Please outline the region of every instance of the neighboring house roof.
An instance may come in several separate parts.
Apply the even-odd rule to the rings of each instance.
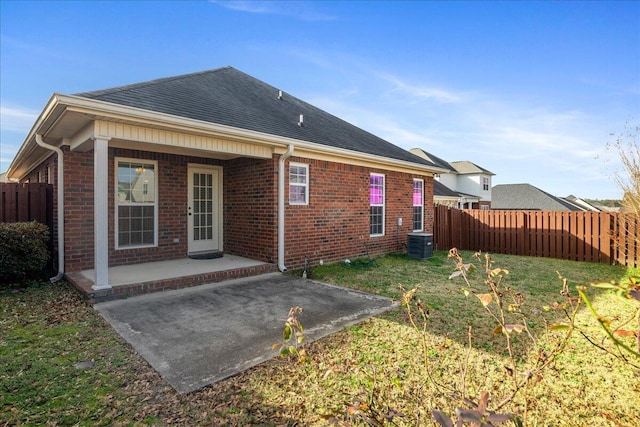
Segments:
[[[438,157],[419,148],[411,148],[410,152],[429,161],[437,166],[447,170],[453,173],[456,172],[454,167],[450,164],[444,160]]]
[[[415,163],[434,166],[432,162],[416,156],[401,148],[293,96],[231,67],[217,69],[155,80],[102,90],[74,94],[77,96],[162,113],[274,135]],[[302,125],[298,125],[301,114],[303,118]]]
[[[503,184],[492,187],[492,209],[525,210],[564,211],[580,211],[585,210],[578,206],[560,198],[552,195],[530,184]]]
[[[436,180],[434,180],[434,198],[448,198],[463,199],[467,201],[479,201],[481,197],[465,193],[458,192],[451,189],[447,186]]]
[[[589,202],[590,205],[599,210],[603,212],[620,212],[622,208],[620,207],[613,207],[604,205],[600,203],[594,202]]]
[[[617,212],[621,211],[621,207],[615,207],[603,205],[603,204],[596,201],[590,201],[570,195],[564,198],[566,200],[572,203],[591,211],[608,212]]]
[[[479,166],[472,162],[468,161],[453,161],[455,162],[450,162],[450,166],[456,171],[460,174],[484,174],[493,176],[495,174]]]
[[[433,181],[434,187],[434,196],[447,197],[456,197],[456,198],[460,197],[460,193],[457,192],[450,189],[450,188],[436,180]]]
[[[584,200],[577,197],[572,194],[571,194],[566,197],[563,197],[563,200],[565,200],[568,202],[580,207],[581,208],[587,211],[590,211],[599,212],[603,210],[599,208]]]

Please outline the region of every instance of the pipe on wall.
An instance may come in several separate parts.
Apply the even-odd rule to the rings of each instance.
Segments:
[[[285,167],[285,160],[292,155],[294,150],[294,146],[289,144],[287,151],[282,155],[280,157],[278,161],[278,267],[281,272],[285,272],[287,269],[285,266],[285,248],[284,244],[285,238],[285,205],[284,201],[285,197],[284,191],[285,185],[285,176],[286,172]]]
[[[50,279],[51,283],[54,283],[63,278],[64,274],[64,180],[63,157],[63,152],[60,148],[45,143],[40,134],[36,134],[35,137],[36,143],[43,148],[53,151],[57,154],[57,213],[58,249],[58,274]]]

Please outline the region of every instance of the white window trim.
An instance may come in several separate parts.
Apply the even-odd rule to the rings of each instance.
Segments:
[[[158,197],[159,177],[158,162],[154,160],[120,157],[115,157],[114,162],[114,216],[114,244],[115,250],[126,250],[153,247],[158,247]],[[154,212],[154,244],[135,245],[120,247],[119,242],[118,209],[119,205],[118,192],[118,166],[119,162],[129,162],[149,164],[154,164],[155,177]]]
[[[424,179],[414,178],[413,180],[413,184],[415,187],[415,182],[421,182],[422,184],[421,199],[422,197],[421,204],[422,205],[415,205],[413,202],[413,186],[412,189],[412,206],[415,207],[419,206],[422,208],[421,213],[421,220],[422,228],[412,230],[415,232],[423,231],[424,229],[424,192],[425,194]],[[413,217],[412,219],[412,224],[413,222]]]
[[[385,236],[386,210],[386,177],[384,174],[376,173],[370,173],[369,184],[367,188],[368,189],[369,199],[370,197],[371,176],[379,176],[383,178],[382,194],[383,204],[373,204],[369,200],[369,207],[376,206],[382,206],[382,232],[379,234],[370,234],[370,237],[378,237]],[[371,229],[371,223],[370,226]]]
[[[294,186],[301,187],[305,188],[305,202],[292,202],[290,196],[290,188],[289,191],[289,205],[305,206],[309,205],[309,183],[310,179],[309,174],[309,165],[303,163],[289,162],[289,187]],[[293,183],[291,182],[290,175],[291,167],[301,167],[305,169],[306,173],[306,184]]]

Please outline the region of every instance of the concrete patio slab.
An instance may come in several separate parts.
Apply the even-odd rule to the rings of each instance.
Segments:
[[[239,373],[277,355],[277,350],[272,350],[271,345],[282,341],[282,331],[289,309],[294,306],[301,306],[304,312],[298,317],[305,328],[306,342],[310,342],[393,308],[396,304],[389,299],[305,279],[275,273],[184,289],[140,296],[128,299],[95,304],[95,309],[180,393],[190,392]]]

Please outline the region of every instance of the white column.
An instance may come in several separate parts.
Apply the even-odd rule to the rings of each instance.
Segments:
[[[95,275],[93,289],[95,290],[112,288],[108,282],[108,175],[108,144],[109,138],[95,136],[94,138],[94,265]]]

